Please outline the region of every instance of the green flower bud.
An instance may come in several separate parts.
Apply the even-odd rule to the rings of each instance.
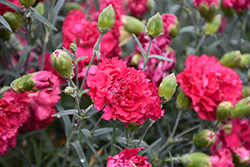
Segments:
[[[214,16],[218,13],[219,9],[219,6],[213,3],[210,7],[205,3],[202,3],[198,8],[199,11],[201,15],[204,19],[209,21],[213,20]]]
[[[248,86],[243,86],[242,93],[243,98],[250,96],[250,87]]]
[[[36,74],[34,73],[30,73],[32,74],[28,74],[21,77],[13,81],[10,85],[12,89],[16,92],[23,92],[32,90],[32,89],[36,84],[36,82],[32,80],[32,77]]]
[[[235,167],[243,167],[247,166],[248,162],[249,162],[250,156],[248,149],[247,151],[244,147],[241,147],[233,149],[233,155],[232,153],[233,161],[234,165],[235,163]]]
[[[141,59],[142,55],[137,53],[138,54],[133,55],[133,56],[130,62],[131,62],[132,65],[137,67],[140,59]]]
[[[122,18],[123,25],[126,30],[131,33],[133,33],[138,36],[140,33],[144,31],[144,24],[138,19],[134,17],[126,15],[123,15]]]
[[[68,53],[63,50],[58,49],[56,50],[52,53],[50,57],[52,66],[54,67],[61,76],[65,78],[69,78],[72,75],[73,71],[73,66],[71,58],[68,54]]]
[[[66,3],[65,7],[67,11],[68,12],[75,9],[81,10],[81,5],[79,3],[73,2],[70,2]]]
[[[244,98],[236,103],[233,113],[233,118],[238,117],[250,115],[250,96],[247,96],[249,97]]]
[[[176,16],[175,25],[173,23],[170,27],[169,32],[171,37],[174,38],[178,35],[180,28],[180,24],[177,18]]]
[[[218,16],[215,16],[211,22],[207,22],[205,25],[205,29],[204,32],[206,35],[210,34],[214,34],[218,31],[221,24],[221,17],[223,16],[219,15],[216,15]]]
[[[227,67],[234,68],[240,65],[241,57],[241,52],[237,50],[238,51],[232,51],[225,54],[223,56],[220,60],[220,63]]]
[[[239,65],[240,68],[248,68],[250,65],[250,54],[242,54],[241,59],[241,61]]]
[[[147,5],[148,9],[152,11],[153,10],[155,9],[155,1],[153,0],[147,0]]]
[[[22,21],[18,14],[15,14],[11,12],[5,12],[3,16],[5,19],[9,24],[13,32],[14,31],[15,31],[21,28],[23,23],[22,22]]]
[[[40,2],[36,5],[36,7],[35,8],[37,12],[41,15],[45,14],[44,13],[44,3]]]
[[[98,18],[98,24],[97,24],[99,32],[102,34],[104,34],[108,32],[113,28],[115,21],[115,12],[111,4],[109,6],[104,9],[103,9]]]
[[[234,108],[232,104],[232,103],[225,101],[224,101],[220,103],[217,108],[216,118],[221,122],[226,121],[228,118],[232,117]]]
[[[71,95],[76,93],[74,88],[70,86],[68,86],[64,89],[64,93],[68,95]]]
[[[208,129],[204,129],[200,131],[194,136],[193,141],[196,146],[200,148],[208,148],[212,146],[216,141],[216,136],[214,132]]]
[[[5,41],[9,40],[11,35],[11,31],[8,31],[10,30],[0,28],[0,38],[4,40]]]
[[[183,166],[188,167],[209,167],[211,165],[210,158],[209,156],[201,152],[196,152],[194,153],[185,155],[180,158],[182,159],[180,159],[183,165]]]
[[[75,53],[77,49],[77,46],[74,42],[70,44],[70,50],[74,53]]]
[[[1,88],[0,91],[0,99],[4,97],[4,92],[8,90],[10,87],[11,86],[5,86]]]
[[[163,30],[163,21],[160,14],[159,15],[159,11],[158,13],[150,18],[147,23],[147,31],[148,35],[150,35],[154,37],[156,37],[160,36]]]
[[[133,131],[135,131],[141,128],[143,126],[137,123],[129,123],[128,128]]]
[[[159,87],[158,92],[159,95],[162,96],[168,100],[171,99],[176,90],[177,82],[176,78],[174,73],[173,73],[169,75],[163,79]]]
[[[34,4],[36,0],[19,0],[19,2],[20,4],[26,6],[24,7],[29,7],[33,5]]]
[[[176,100],[177,106],[177,108],[181,108],[188,109],[191,107],[191,98],[187,96],[186,95],[182,89],[181,89],[178,94],[177,97],[177,102]]]

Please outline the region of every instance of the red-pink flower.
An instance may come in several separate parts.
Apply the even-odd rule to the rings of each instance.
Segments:
[[[237,157],[234,157],[239,159],[237,160],[241,163],[242,163],[246,162],[244,163],[249,164],[248,162],[249,162],[250,155],[250,151],[245,149],[244,147],[239,147],[241,148],[234,148],[232,151],[232,153]]]
[[[41,89],[51,88],[54,84],[52,81],[52,77],[53,77],[51,73],[46,71],[39,71],[37,72],[36,72],[34,76],[33,75],[32,80],[36,83],[34,87],[34,89],[40,90]]]
[[[227,18],[223,17],[221,19],[221,24],[218,31],[221,33],[223,33],[226,28],[227,24]]]
[[[9,147],[15,147],[16,145],[16,137],[18,133],[19,126],[23,126],[22,125],[27,119],[29,115],[28,107],[28,103],[30,102],[29,98],[27,97],[27,93],[24,93],[18,94],[11,90],[11,91],[6,92],[4,93],[4,97],[0,99],[0,155],[2,155],[9,151]]]
[[[248,0],[223,0],[223,6],[226,7],[233,8],[238,12],[240,12],[244,10],[249,8],[250,6],[250,1]]]
[[[242,87],[242,82],[239,76],[235,71],[230,68],[224,66],[214,57],[210,57],[206,55],[202,55],[201,57],[193,56],[195,55],[191,55],[187,58],[185,63],[186,67],[183,72],[177,75],[177,82],[179,83],[186,95],[192,99],[192,104],[194,109],[198,114],[200,118],[209,120],[214,122],[217,106],[221,101],[230,101],[233,105],[243,96],[241,91]]]
[[[144,147],[140,147],[142,148],[133,148],[131,149],[127,148],[118,154],[114,156],[113,157],[109,156],[107,162],[107,166],[105,167],[120,167],[118,166],[125,167],[152,167],[152,165],[148,162],[147,161],[147,157],[139,156],[137,154],[138,151],[142,149],[144,149]]]
[[[231,153],[229,149],[218,149],[220,150],[216,150],[215,154],[210,158],[211,166],[209,167],[234,167],[233,159]]]
[[[209,8],[212,4],[215,4],[217,7],[219,5],[219,1],[217,0],[194,0],[194,5],[198,7],[202,4],[206,4]]]
[[[54,118],[51,116],[56,113],[55,106],[58,102],[60,98],[59,93],[60,95],[60,86],[58,77],[53,74],[49,72],[48,72],[52,77],[52,81],[54,84],[53,88],[49,89],[51,88],[44,89],[40,91],[34,92],[29,92],[29,96],[31,101],[29,107],[30,112],[30,116],[28,120],[25,122],[24,126],[27,131],[36,130],[41,129],[47,126],[52,122]]]
[[[179,26],[176,24],[179,24],[177,17],[174,15],[169,13],[165,13],[167,14],[164,14],[161,16],[163,20],[163,24],[164,30],[165,32],[163,33],[168,33],[169,35],[171,27],[175,27]]]
[[[1,3],[0,4],[0,15],[2,15],[6,12],[15,12],[15,10]],[[20,7],[21,5],[18,0],[6,0],[10,2],[11,2],[16,5]]]
[[[149,82],[145,75],[144,71],[137,71],[136,69],[127,67],[125,62],[116,58],[111,59],[104,59],[102,63],[98,64],[96,72],[94,75],[88,75],[87,80],[87,84],[90,89],[88,93],[91,99],[95,101],[95,106],[97,110],[103,110],[104,112],[102,118],[109,121],[112,117],[114,120],[118,119],[125,123],[126,127],[130,123],[136,123],[143,124],[146,119],[150,118],[156,120],[163,116],[163,110],[161,110],[160,102],[160,98],[157,93],[157,89],[155,84]]]
[[[147,0],[127,0],[127,6],[130,13],[134,16],[139,18],[143,16],[147,11],[148,9],[147,4]]]

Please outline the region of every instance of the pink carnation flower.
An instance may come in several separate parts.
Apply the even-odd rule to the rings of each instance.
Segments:
[[[215,154],[210,158],[211,166],[209,167],[233,167],[235,166],[233,162],[233,159],[231,153],[229,149],[218,149],[220,150],[216,150]]]
[[[4,93],[4,97],[0,99],[0,155],[2,155],[8,152],[9,147],[15,147],[17,142],[16,137],[18,134],[19,125],[20,127],[26,121],[29,116],[28,105],[30,101],[28,97],[27,98],[27,93],[24,93],[18,94],[11,90],[12,91],[9,91]]]
[[[250,1],[248,0],[223,0],[223,6],[226,7],[233,8],[238,12],[240,12],[244,10],[249,8],[250,6]]]
[[[51,124],[54,118],[51,116],[56,113],[55,106],[58,102],[60,98],[59,93],[60,95],[60,88],[59,81],[58,77],[49,72],[49,73],[52,77],[52,81],[54,84],[53,88],[51,89],[48,88],[41,91],[34,92],[30,92],[29,95],[31,101],[29,106],[30,114],[31,115],[27,121],[25,122],[24,126],[27,131],[36,130],[44,128],[50,124],[50,122]]]
[[[1,3],[0,4],[0,15],[2,15],[6,12],[15,12],[15,10]],[[21,5],[18,0],[6,0],[10,2],[11,2],[16,5],[20,7]]]
[[[34,76],[32,78],[33,82],[34,80],[36,84],[35,83],[34,89],[40,90],[41,89],[51,88],[54,84],[52,81],[52,75],[54,75],[46,71],[39,71],[37,72],[36,72]]]
[[[161,16],[163,20],[163,24],[164,30],[165,32],[163,33],[168,33],[169,35],[170,31],[171,26],[178,26],[176,25],[178,21],[178,20],[176,16],[172,14],[167,13],[165,14],[164,14]]]
[[[139,18],[143,16],[147,11],[148,9],[147,4],[147,0],[127,0],[127,6],[130,13],[134,16]]]
[[[187,58],[185,63],[186,67],[183,72],[177,75],[177,82],[179,83],[186,95],[192,99],[192,104],[194,109],[198,114],[200,118],[209,120],[214,122],[217,106],[221,101],[230,101],[233,105],[243,96],[241,91],[242,87],[242,82],[239,76],[235,71],[230,68],[224,66],[214,57],[208,57],[207,55],[203,55],[199,57],[191,55]]]
[[[118,119],[125,123],[126,127],[130,123],[136,123],[143,124],[146,119],[150,118],[156,120],[163,116],[163,110],[161,110],[160,102],[160,98],[157,93],[157,89],[154,83],[150,83],[146,78],[145,73],[141,71],[137,71],[136,69],[127,67],[125,62],[116,58],[111,59],[104,59],[102,63],[98,64],[96,72],[94,75],[87,75],[87,84],[90,89],[88,93],[91,99],[95,101],[95,106],[97,110],[103,110],[104,112],[102,118],[109,121],[112,117],[114,120]]]
[[[212,4],[215,4],[217,7],[219,5],[219,1],[217,0],[194,0],[194,5],[198,7],[202,4],[206,4],[209,8]]]
[[[144,147],[140,147],[142,148],[132,148],[131,150],[128,148],[127,148],[118,154],[113,157],[109,156],[107,162],[107,166],[105,167],[120,167],[118,166],[125,167],[152,167],[152,165],[148,162],[147,161],[147,157],[139,156],[137,154],[138,151],[142,149],[144,149]]]

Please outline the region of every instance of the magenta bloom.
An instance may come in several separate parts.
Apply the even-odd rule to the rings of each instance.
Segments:
[[[147,11],[148,9],[147,4],[147,0],[127,0],[127,4],[129,12],[134,16],[139,18],[143,16]]]
[[[127,148],[118,154],[113,157],[109,156],[107,162],[107,166],[105,167],[120,167],[118,166],[125,167],[152,167],[152,165],[148,162],[147,161],[147,157],[139,156],[137,154],[138,151],[142,149],[144,149],[144,147],[140,147],[142,148],[132,148],[131,150],[128,148]]]
[[[219,1],[217,0],[194,0],[194,5],[198,7],[202,4],[206,4],[209,8],[212,4],[215,4],[217,7],[219,5]]]
[[[216,150],[215,154],[213,156],[212,155],[210,159],[211,165],[211,167],[233,167],[235,166],[233,162],[233,159],[231,153],[229,149],[218,149],[220,150]]]
[[[195,55],[191,55],[187,58],[185,63],[186,67],[183,72],[177,75],[177,82],[179,83],[186,95],[192,99],[192,104],[194,109],[198,114],[200,118],[209,120],[214,122],[217,107],[220,102],[225,101],[230,101],[233,105],[243,96],[241,91],[242,87],[242,82],[239,76],[235,71],[230,68],[224,66],[214,57],[210,57],[206,55],[202,55],[201,57],[193,56]]]
[[[34,89],[40,90],[41,89],[51,88],[54,84],[52,81],[52,74],[46,71],[40,71],[36,72],[34,76],[32,78],[33,82],[34,80],[36,84],[35,83]]]
[[[1,3],[0,4],[0,15],[2,15],[6,12],[14,12],[16,11],[11,8]],[[21,5],[18,0],[6,0],[9,1],[16,5],[20,7]]]
[[[223,0],[223,6],[226,7],[233,8],[238,12],[240,12],[249,8],[250,6],[250,1],[248,0]]]
[[[164,31],[166,31],[163,33],[167,33],[171,35],[170,36],[174,37],[178,34],[179,30],[179,22],[176,16],[172,14],[167,13],[165,14],[164,14],[161,16],[163,20]]]
[[[15,147],[17,142],[16,139],[17,134],[18,136],[18,130],[21,125],[26,121],[29,116],[28,105],[30,101],[28,97],[28,93],[24,93],[18,94],[13,91],[9,91],[4,93],[4,97],[0,99],[0,155],[2,155],[9,151],[9,147]]]
[[[114,120],[118,119],[123,122],[124,122],[126,126],[130,123],[136,123],[143,124],[146,119],[150,118],[156,120],[163,116],[163,110],[161,110],[160,102],[160,97],[157,93],[157,87],[147,79],[145,73],[141,71],[137,71],[136,69],[127,67],[125,62],[116,58],[111,59],[105,59],[100,63],[98,64],[96,72],[94,75],[88,75],[87,80],[87,84],[90,89],[88,93],[91,99],[95,101],[95,108],[98,110],[103,110],[104,112],[102,118],[109,121],[112,117]]]

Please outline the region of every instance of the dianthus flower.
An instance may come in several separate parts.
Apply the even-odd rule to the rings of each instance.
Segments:
[[[202,4],[206,4],[209,8],[212,4],[215,4],[217,7],[219,5],[219,1],[217,0],[194,0],[194,5],[198,7]]]
[[[172,14],[167,13],[165,14],[164,14],[161,16],[163,20],[163,24],[164,30],[165,32],[163,33],[168,33],[169,35],[170,31],[171,26],[175,27],[179,26],[176,24],[179,24],[178,20],[176,16]]]
[[[229,149],[218,149],[220,150],[216,150],[215,154],[210,158],[211,166],[209,167],[234,167],[235,165],[234,166],[232,155]]]
[[[134,16],[139,18],[143,16],[147,11],[148,9],[147,4],[147,0],[127,0],[127,6],[130,13]]]
[[[250,6],[250,1],[248,0],[223,0],[223,6],[226,7],[233,8],[238,12],[240,12],[244,10],[249,8]]]
[[[214,122],[217,106],[221,101],[230,101],[233,105],[243,96],[241,91],[242,87],[242,82],[238,74],[233,70],[229,68],[224,66],[214,57],[210,57],[206,55],[202,55],[200,58],[191,54],[187,58],[185,63],[186,67],[183,72],[177,75],[177,82],[179,83],[186,95],[192,99],[192,104],[194,109],[198,114],[200,118],[209,120]]]
[[[131,151],[128,147],[117,155],[113,156],[114,157],[109,156],[107,162],[107,166],[105,167],[120,167],[118,166],[125,167],[152,167],[152,165],[148,162],[147,161],[147,157],[139,156],[137,154],[138,151],[142,149],[144,149],[144,147],[140,147],[142,148],[132,148]]]
[[[136,123],[143,124],[146,119],[150,118],[156,120],[163,116],[163,110],[161,110],[160,102],[160,98],[157,92],[157,88],[154,83],[150,83],[143,71],[137,71],[136,69],[127,67],[125,62],[116,58],[110,59],[104,59],[102,63],[98,64],[96,72],[94,75],[87,75],[87,84],[90,89],[88,94],[95,103],[94,105],[97,110],[103,110],[104,112],[102,118],[109,121],[112,117],[114,120],[118,119],[125,123],[126,127],[130,123]]]
[[[15,12],[15,10],[1,3],[0,4],[0,15],[2,15],[6,12]],[[6,0],[10,2],[11,2],[16,5],[20,7],[21,5],[18,0]]]
[[[17,142],[16,137],[18,134],[19,125],[20,127],[26,121],[29,116],[28,105],[30,101],[26,93],[17,94],[17,93],[11,90],[9,91],[4,93],[4,97],[0,99],[0,155],[2,155],[9,151],[9,147],[15,147]]]
[[[26,131],[36,130],[44,128],[49,125],[53,121],[54,117],[51,116],[56,113],[55,106],[58,102],[60,98],[59,93],[60,95],[60,86],[58,77],[53,74],[49,72],[52,76],[52,81],[54,84],[53,88],[49,88],[41,90],[42,91],[33,92],[29,92],[28,96],[29,96],[31,101],[29,105],[30,116],[26,122],[25,122],[24,126]]]

